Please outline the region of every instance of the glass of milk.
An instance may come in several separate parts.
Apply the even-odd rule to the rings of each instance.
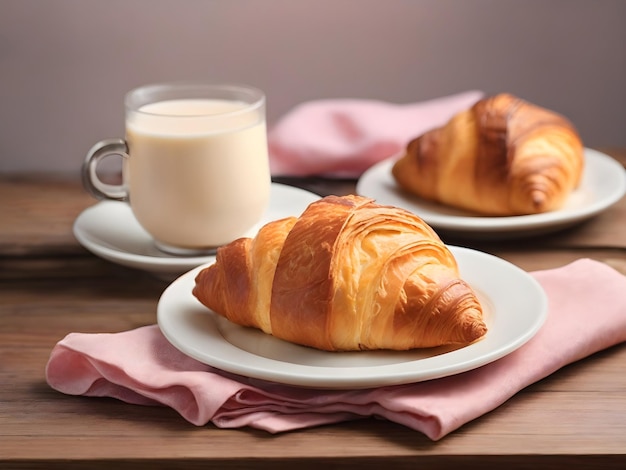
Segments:
[[[126,138],[100,141],[88,152],[83,165],[83,183],[96,198],[128,201],[138,222],[154,239],[156,246],[163,251],[180,255],[195,255],[209,252],[242,236],[260,221],[269,203],[271,179],[269,167],[265,113],[265,97],[262,91],[248,86],[190,83],[148,85],[131,91],[125,96]],[[106,184],[100,180],[96,171],[98,163],[109,155],[121,155],[123,159],[123,183],[119,185]]]

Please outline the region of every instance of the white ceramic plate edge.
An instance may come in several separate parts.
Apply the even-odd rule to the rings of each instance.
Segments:
[[[90,211],[104,212],[106,206],[118,206],[110,212],[120,213],[122,211],[132,213],[126,203],[113,201],[102,201],[86,209],[78,216],[73,225],[73,232],[75,237],[81,245],[93,253],[102,258],[115,263],[129,267],[152,270],[156,272],[167,272],[173,270],[188,270],[191,266],[195,266],[209,262],[215,256],[186,257],[182,258],[178,257],[158,256],[148,256],[124,251],[110,247],[95,238],[91,236],[90,232],[84,228],[83,223]]]
[[[210,262],[216,258],[212,256],[177,257],[160,253],[155,247],[152,255],[147,255],[126,250],[112,244],[98,234],[90,230],[90,218],[95,217],[108,217],[115,218],[126,224],[125,228],[131,236],[135,238],[138,245],[144,245],[152,247],[153,243],[150,237],[136,221],[128,204],[121,202],[104,200],[92,205],[81,212],[74,222],[73,227],[73,233],[78,242],[85,248],[97,256],[117,264],[158,273],[172,273],[179,275],[198,265]],[[312,202],[321,198],[317,194],[295,187],[278,183],[272,183],[272,193],[271,206],[260,225],[276,218],[292,215],[298,215]]]

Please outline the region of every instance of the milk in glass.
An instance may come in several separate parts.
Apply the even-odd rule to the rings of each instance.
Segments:
[[[129,158],[125,158],[124,177],[132,210],[140,224],[163,246],[198,249],[225,244],[242,235],[260,220],[269,203],[270,180],[265,119],[262,109],[250,109],[250,105],[244,102],[216,99],[173,99],[144,105],[127,115],[126,136]]]

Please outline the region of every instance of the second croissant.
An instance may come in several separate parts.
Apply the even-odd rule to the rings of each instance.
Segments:
[[[584,159],[582,142],[573,125],[563,116],[508,94],[501,94],[480,100],[468,110],[458,113],[445,126],[428,131],[407,144],[406,153],[393,165],[392,174],[399,186],[408,192],[425,199],[491,216],[509,216],[541,213],[561,208],[570,194],[578,185],[583,171]]]
[[[265,224],[254,238],[242,238],[218,249],[216,263],[198,273],[193,294],[207,307],[237,324],[256,328],[287,341],[328,351],[372,350],[379,349],[404,350],[452,344],[467,344],[484,336],[487,331],[480,302],[471,287],[460,278],[457,263],[451,252],[428,225],[415,215],[402,209],[376,204],[373,200],[358,196],[328,196],[310,205],[299,218],[287,218]]]

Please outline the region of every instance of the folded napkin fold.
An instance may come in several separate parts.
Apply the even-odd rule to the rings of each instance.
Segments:
[[[300,104],[279,120],[269,131],[268,138],[272,174],[276,176],[305,176],[320,175],[334,177],[358,177],[370,166],[401,151],[409,141],[430,129],[443,125],[455,114],[470,107],[484,95],[479,91],[469,91],[427,101],[407,104],[394,104],[377,100],[338,99],[316,100]]]
[[[560,268],[532,273],[547,292],[549,313],[545,324],[533,338],[519,349],[505,357],[475,370],[452,376],[418,383],[363,390],[334,391],[299,388],[240,377],[219,371],[184,355],[168,343],[155,325],[115,334],[70,334],[54,347],[45,371],[50,387],[67,394],[116,398],[133,404],[170,406],[196,426],[211,422],[222,428],[250,426],[274,433],[369,416],[382,417],[422,432],[435,441],[466,423],[494,409],[525,387],[545,377],[564,366],[610,346],[626,341],[626,277],[601,262],[583,259]]]

